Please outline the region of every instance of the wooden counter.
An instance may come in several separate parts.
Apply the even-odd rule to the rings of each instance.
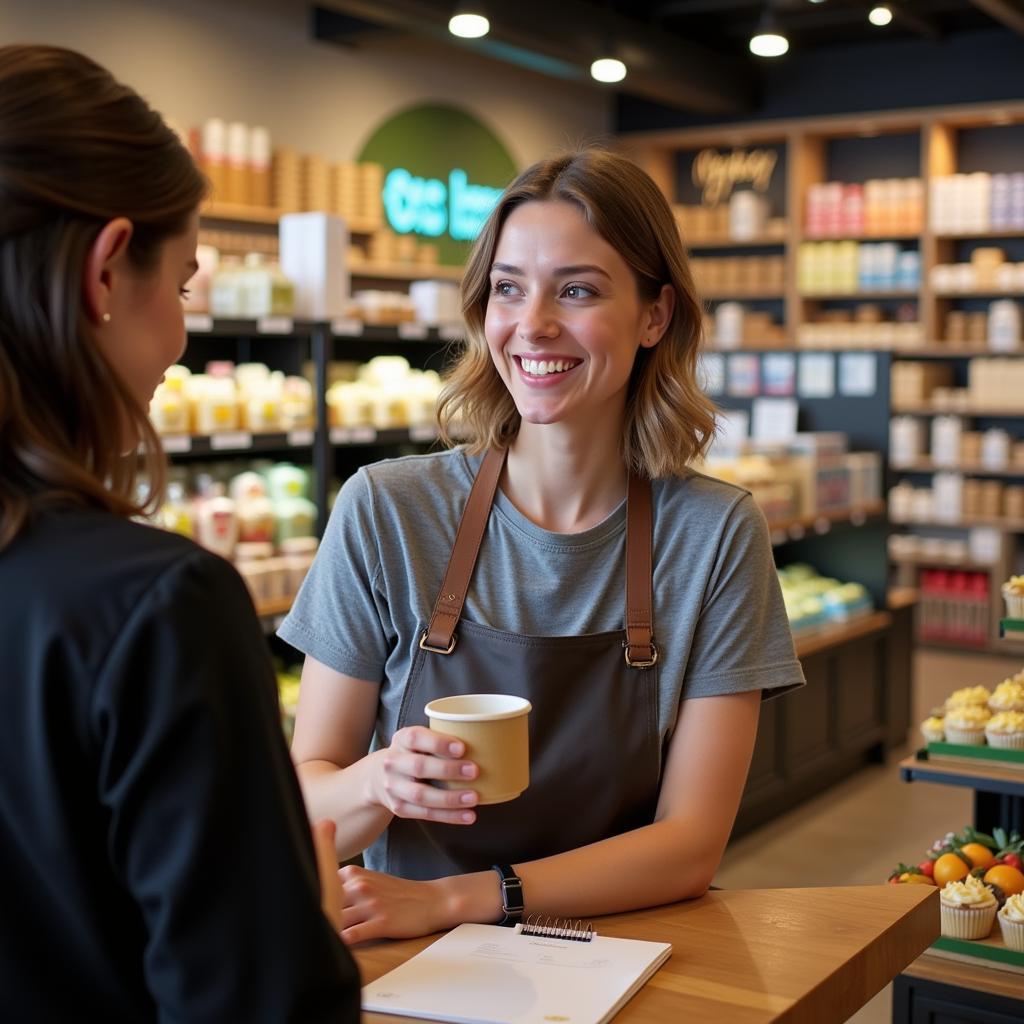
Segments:
[[[737,1024],[821,1024],[845,1021],[924,951],[939,934],[938,891],[931,886],[883,885],[834,888],[714,891],[699,900],[600,919],[595,923],[599,934],[672,942],[673,956],[617,1016],[620,1024],[700,1024],[706,1022]],[[418,939],[370,944],[352,949],[367,984],[429,945],[432,936]],[[372,1013],[367,1020],[401,1022],[409,1019]]]

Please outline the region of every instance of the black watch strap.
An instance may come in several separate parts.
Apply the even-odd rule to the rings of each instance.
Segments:
[[[493,870],[498,874],[500,881],[503,915],[498,924],[502,926],[512,927],[523,922],[525,905],[522,881],[510,865],[493,865]]]

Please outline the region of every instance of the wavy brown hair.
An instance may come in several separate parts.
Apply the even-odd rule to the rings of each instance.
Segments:
[[[155,269],[163,242],[185,230],[208,186],[175,134],[141,97],[82,54],[52,46],[0,46],[0,551],[19,533],[35,508],[55,502],[85,504],[128,516],[150,510],[162,494],[166,460],[147,414],[97,347],[81,301],[82,276],[86,255],[103,226],[116,217],[127,217],[134,225],[127,255],[139,271]],[[141,457],[121,455],[126,423],[141,440]],[[142,498],[134,494],[140,466],[150,485]]]
[[[675,289],[675,309],[665,333],[657,346],[638,349],[628,391],[622,455],[628,468],[652,478],[682,474],[691,460],[703,454],[714,435],[714,407],[696,384],[697,357],[702,335],[702,309],[670,205],[651,178],[628,158],[602,148],[588,147],[533,164],[506,189],[479,235],[469,259],[462,285],[462,306],[467,332],[466,346],[448,376],[437,407],[441,439],[453,445],[455,421],[461,417],[460,432],[467,434],[470,454],[509,445],[519,431],[520,417],[512,398],[493,363],[483,331],[490,290],[490,271],[501,230],[511,211],[529,201],[567,201],[579,208],[592,228],[616,249],[633,271],[642,301],[654,301],[666,283]]]

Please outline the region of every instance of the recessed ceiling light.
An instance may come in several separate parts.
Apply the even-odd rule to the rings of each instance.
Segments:
[[[868,16],[870,23],[878,27],[883,27],[889,25],[893,19],[893,13],[890,7],[886,4],[879,4],[872,8]]]
[[[448,24],[449,30],[453,35],[463,38],[480,38],[488,34],[490,27],[487,17],[479,13],[468,11],[460,11],[451,17]]]
[[[599,58],[591,64],[590,73],[595,80],[605,83],[616,83],[621,81],[626,77],[627,69],[625,64],[620,60],[613,58]]]

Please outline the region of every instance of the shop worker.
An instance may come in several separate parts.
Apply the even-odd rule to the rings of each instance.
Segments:
[[[443,436],[469,431],[465,447],[366,466],[344,484],[313,570],[280,634],[306,656],[292,752],[312,815],[334,819],[339,857],[365,852],[364,867],[344,867],[346,940],[424,934],[462,922],[513,922],[522,914],[595,916],[700,896],[715,874],[737,810],[753,749],[761,698],[802,684],[780,593],[765,519],[747,492],[689,470],[714,435],[713,410],[695,380],[703,314],[670,207],[649,176],[620,155],[589,149],[537,163],[505,191],[475,244],[462,285],[467,342],[439,402]],[[530,700],[531,783],[522,796],[508,803],[475,807],[474,766],[459,742],[425,728],[424,705],[439,696],[476,692],[512,693]],[[466,580],[464,594],[441,587],[450,561]],[[627,547],[632,557],[627,605]],[[483,530],[478,555],[471,539]]]
[[[180,294],[195,269],[198,206],[207,186],[174,134],[138,95],[80,54],[47,46],[0,47],[0,655],[0,880],[0,1017],[9,1022],[86,1021],[106,1024],[357,1021],[358,979],[354,963],[322,909],[314,844],[280,726],[273,671],[251,602],[233,567],[182,538],[129,520],[141,511],[133,476],[140,445],[148,468],[150,508],[159,499],[162,453],[146,412],[152,392],[186,344]],[[326,858],[324,897],[340,915],[340,891],[329,825],[317,829]]]

